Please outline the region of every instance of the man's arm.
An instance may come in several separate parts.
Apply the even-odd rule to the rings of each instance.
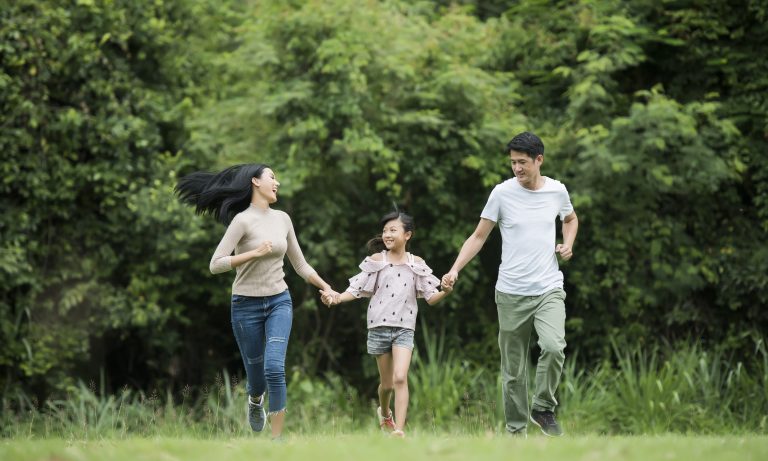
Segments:
[[[458,273],[476,256],[483,246],[494,227],[496,223],[486,218],[481,218],[476,229],[464,243],[455,262],[449,272],[442,277],[442,286],[452,288],[458,277]]]
[[[559,253],[563,260],[569,260],[573,255],[572,249],[578,230],[578,218],[575,212],[573,212],[565,217],[562,224],[563,243],[556,245],[556,252]]]

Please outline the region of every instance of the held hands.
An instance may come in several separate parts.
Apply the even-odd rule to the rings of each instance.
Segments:
[[[555,249],[556,253],[560,254],[561,258],[566,261],[570,259],[573,255],[572,247],[568,245],[564,244],[557,244]]]
[[[458,278],[458,272],[454,270],[451,270],[442,277],[441,282],[441,286],[443,290],[447,293],[451,292],[455,283]]]
[[[329,288],[328,290],[320,290],[319,292],[321,296],[321,301],[329,308],[334,305],[340,303],[340,294],[333,289]]]

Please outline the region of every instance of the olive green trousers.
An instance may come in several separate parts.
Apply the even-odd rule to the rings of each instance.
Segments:
[[[520,433],[526,431],[529,416],[528,397],[528,376],[529,350],[532,327],[536,331],[541,352],[537,364],[532,408],[537,411],[554,410],[557,405],[555,395],[562,373],[565,356],[565,291],[559,287],[538,296],[525,296],[508,294],[497,291],[495,296],[499,322],[499,344],[501,359],[501,371],[504,411],[507,431],[511,433]]]

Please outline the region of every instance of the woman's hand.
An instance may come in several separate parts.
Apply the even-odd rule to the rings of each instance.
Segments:
[[[321,301],[328,307],[330,307],[335,304],[339,304],[340,302],[339,297],[340,299],[340,294],[334,290],[330,288],[326,290],[320,290],[321,297]]]
[[[256,258],[264,256],[272,252],[272,242],[268,240],[261,243],[253,252],[253,257]]]

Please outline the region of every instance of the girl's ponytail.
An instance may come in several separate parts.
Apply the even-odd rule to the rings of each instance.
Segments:
[[[380,234],[370,239],[367,243],[367,247],[369,251],[373,254],[378,253],[386,249],[382,236]]]

